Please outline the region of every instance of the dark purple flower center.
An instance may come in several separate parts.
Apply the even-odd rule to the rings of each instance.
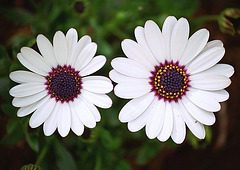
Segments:
[[[79,95],[82,87],[82,83],[81,78],[79,74],[79,71],[75,71],[75,69],[70,66],[63,65],[65,66],[57,66],[56,68],[52,68],[52,71],[48,73],[48,76],[46,76],[46,81],[45,85],[47,85],[46,89],[48,90],[48,94],[52,97],[50,98],[55,98],[57,102],[60,101],[63,103],[63,102],[67,102],[72,101]]]
[[[182,96],[186,94],[187,89],[190,85],[189,84],[188,74],[187,74],[184,66],[179,66],[178,61],[177,63],[169,62],[165,61],[165,63],[155,67],[155,69],[152,73],[152,75],[149,82],[152,86],[152,91],[154,91],[156,96],[158,96],[159,100],[162,99],[166,100],[170,102],[173,101],[177,102]]]

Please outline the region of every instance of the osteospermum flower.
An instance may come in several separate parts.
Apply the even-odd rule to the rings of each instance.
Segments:
[[[215,115],[212,113],[220,110],[220,102],[227,100],[229,96],[228,91],[222,90],[231,84],[229,77],[233,74],[234,70],[232,66],[225,64],[216,64],[224,55],[225,51],[222,42],[218,40],[207,42],[209,37],[209,32],[205,29],[201,29],[196,32],[189,38],[189,24],[186,18],[181,18],[177,21],[175,17],[171,16],[164,21],[162,32],[156,24],[156,23],[150,20],[145,23],[144,28],[139,26],[135,28],[135,35],[137,42],[129,39],[123,40],[121,45],[124,53],[129,58],[119,57],[112,60],[111,64],[114,69],[110,73],[110,78],[118,84],[114,87],[114,92],[118,97],[126,99],[131,99],[121,110],[119,114],[119,118],[121,122],[128,122],[128,129],[133,132],[140,131],[145,125],[146,134],[150,139],[157,138],[161,141],[166,141],[170,136],[176,144],[184,141],[186,133],[186,125],[197,138],[201,139],[205,138],[205,132],[204,125],[212,125],[215,121]]]
[[[72,28],[67,32],[66,36],[60,31],[56,32],[53,39],[53,46],[45,36],[41,35],[37,35],[37,45],[41,54],[28,47],[21,48],[21,52],[16,55],[21,64],[31,71],[15,71],[10,74],[10,78],[14,81],[21,84],[15,86],[10,90],[10,94],[14,97],[12,104],[16,107],[21,107],[16,114],[20,117],[28,115],[34,112],[31,117],[29,123],[30,127],[35,128],[39,126],[43,123],[43,129],[46,136],[52,135],[57,128],[59,133],[63,137],[67,135],[71,129],[76,135],[80,135],[84,132],[84,127],[93,128],[96,126],[96,122],[100,121],[101,116],[96,106],[103,108],[109,108],[112,104],[112,100],[104,93],[109,93],[113,88],[111,80],[103,76],[88,76],[102,68],[106,61],[105,56],[101,55],[94,57],[97,49],[97,43],[91,42],[91,38],[87,35],[83,36],[78,42],[78,36],[76,30]]]

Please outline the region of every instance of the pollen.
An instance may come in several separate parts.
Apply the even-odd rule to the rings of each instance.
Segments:
[[[177,102],[178,100],[182,98],[183,94],[184,96],[188,90],[189,84],[189,76],[186,72],[186,70],[184,66],[180,66],[178,63],[170,62],[165,61],[165,64],[161,63],[160,65],[155,67],[155,71],[152,72],[152,76],[150,78],[151,81],[149,81],[152,86],[152,91],[154,91],[156,96],[158,96],[159,99],[163,99],[169,101],[169,102],[173,101]]]
[[[46,89],[48,90],[48,94],[58,102],[59,101],[62,103],[72,101],[80,94],[82,86],[81,76],[79,75],[79,71],[75,71],[75,69],[70,66],[63,65],[65,66],[57,66],[56,68],[52,68],[52,71],[48,73],[48,76],[46,76],[46,81],[45,86],[46,84]]]

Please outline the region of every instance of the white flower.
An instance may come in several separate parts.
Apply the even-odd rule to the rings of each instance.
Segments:
[[[165,141],[171,136],[174,142],[179,144],[184,141],[186,134],[186,124],[193,134],[200,139],[205,138],[205,132],[204,125],[212,125],[215,121],[215,115],[212,113],[220,110],[220,106],[219,102],[226,101],[229,96],[228,92],[223,89],[229,86],[231,82],[229,78],[233,74],[234,70],[232,66],[225,64],[215,64],[223,58],[225,51],[222,42],[218,40],[211,41],[207,43],[209,36],[209,32],[205,29],[198,30],[189,39],[189,23],[184,17],[178,20],[174,17],[170,16],[165,21],[163,25],[162,32],[156,24],[156,23],[150,20],[145,23],[144,28],[139,26],[135,28],[135,35],[137,42],[129,39],[123,40],[121,45],[124,53],[129,58],[119,57],[112,60],[111,64],[114,69],[110,73],[110,78],[118,84],[114,87],[114,92],[118,97],[126,99],[132,99],[121,110],[119,114],[119,118],[121,122],[128,122],[128,129],[132,132],[140,131],[145,125],[146,134],[150,139],[157,138],[161,141]]]
[[[32,71],[15,71],[10,74],[10,78],[14,81],[21,84],[15,86],[10,90],[10,94],[14,97],[12,104],[16,107],[21,107],[16,114],[20,117],[28,115],[34,112],[31,117],[29,123],[30,127],[35,128],[43,124],[43,129],[46,136],[52,135],[57,128],[59,133],[63,137],[67,136],[71,128],[76,135],[82,135],[85,126],[89,128],[94,128],[101,117],[99,112],[96,106],[103,108],[108,108],[112,106],[112,101],[105,93],[112,91],[113,87],[110,79],[102,76],[88,76],[102,68],[106,61],[105,56],[101,55],[94,57],[97,49],[97,43],[91,42],[91,38],[87,35],[83,36],[78,42],[78,36],[76,30],[72,28],[67,31],[66,37],[60,30],[56,32],[53,39],[53,46],[45,36],[41,35],[37,35],[37,45],[41,54],[28,47],[21,48],[21,53],[17,53],[17,58],[25,67]]]

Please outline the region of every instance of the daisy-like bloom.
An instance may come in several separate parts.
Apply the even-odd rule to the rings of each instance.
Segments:
[[[28,47],[21,48],[21,52],[16,55],[21,64],[31,71],[15,71],[10,74],[10,79],[20,84],[15,86],[10,90],[10,94],[14,97],[12,104],[16,107],[21,107],[16,114],[20,117],[26,116],[34,112],[31,117],[29,123],[30,127],[35,128],[43,124],[43,131],[46,136],[52,135],[57,128],[59,133],[63,137],[67,136],[71,128],[76,135],[82,135],[85,126],[89,128],[94,128],[101,117],[99,112],[96,106],[103,108],[109,108],[112,104],[112,100],[105,94],[111,92],[113,88],[111,80],[103,76],[88,76],[103,67],[106,61],[106,57],[102,55],[94,56],[97,50],[97,43],[91,42],[91,38],[87,35],[83,36],[78,42],[78,35],[76,30],[72,28],[67,31],[66,37],[60,30],[56,32],[53,39],[53,46],[51,43],[44,35],[37,35],[37,45],[41,55],[34,50]]]
[[[128,122],[128,129],[132,132],[140,131],[145,125],[146,134],[150,139],[157,138],[161,141],[165,141],[171,136],[174,142],[179,144],[184,141],[186,134],[186,125],[197,138],[201,139],[205,139],[205,132],[204,125],[212,125],[215,121],[215,115],[212,113],[220,110],[220,106],[219,102],[226,101],[230,95],[223,89],[229,86],[231,82],[229,78],[233,74],[234,70],[232,66],[225,64],[215,64],[223,58],[225,51],[222,42],[218,40],[207,42],[209,38],[209,32],[205,29],[201,29],[196,32],[189,38],[189,24],[186,18],[180,18],[178,21],[175,17],[171,16],[164,21],[162,32],[156,23],[150,20],[145,23],[144,27],[136,27],[135,32],[136,42],[132,40],[128,39],[123,40],[121,45],[124,53],[128,57],[119,57],[112,60],[111,64],[114,69],[109,74],[111,79],[117,83],[114,89],[114,93],[119,97],[125,99],[131,99],[121,110],[119,114],[119,118],[121,122]]]

